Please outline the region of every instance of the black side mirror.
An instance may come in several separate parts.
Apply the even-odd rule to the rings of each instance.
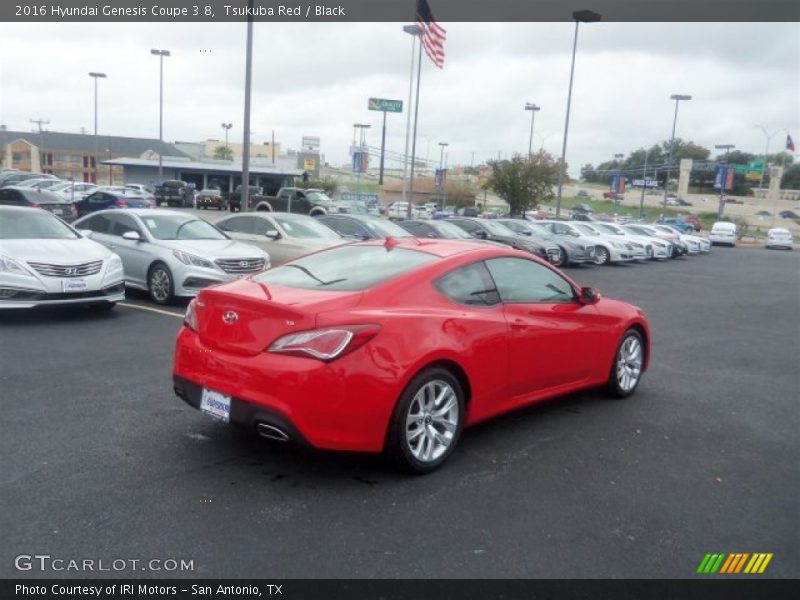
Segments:
[[[265,236],[273,240],[277,240],[281,238],[282,237],[279,231],[277,230],[273,229],[265,232]]]
[[[590,287],[582,287],[580,291],[579,301],[583,304],[586,305],[594,304],[598,302],[600,298],[600,292],[596,288]]]
[[[474,236],[481,239],[486,239],[488,236],[486,232],[481,229],[474,232]]]

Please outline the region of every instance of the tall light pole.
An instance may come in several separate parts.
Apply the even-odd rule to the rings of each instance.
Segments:
[[[166,56],[170,56],[170,51],[167,50],[151,49],[151,55],[159,56],[160,69],[159,84],[159,142],[160,142],[158,154],[158,178],[159,184],[163,179],[162,155],[163,153],[163,58]]]
[[[531,111],[531,120],[529,141],[529,145],[528,154],[530,159],[532,155],[532,142],[534,130],[534,123],[535,113],[542,108],[533,103],[527,103],[526,101],[525,108],[526,111]]]
[[[614,195],[613,201],[615,213],[615,215],[618,211],[618,207],[620,202],[618,197],[619,191],[621,187],[622,172],[621,167],[619,163],[624,156],[624,154],[620,153],[614,153],[615,162],[617,165],[617,190]]]
[[[771,139],[771,138],[782,130],[776,130],[772,133],[768,133],[767,129],[761,125],[756,124],[755,127],[761,129],[765,136],[766,140],[764,159],[762,166],[761,174],[760,179],[759,188],[763,190],[763,185],[765,173],[768,161],[768,151]]]
[[[601,20],[601,14],[588,10],[574,11],[572,15],[575,22],[575,30],[570,74],[564,132],[562,146],[562,152],[559,167],[559,174],[556,209],[556,216],[560,216],[560,211],[566,162],[565,162],[569,121],[575,62],[578,34],[579,23],[582,22],[586,23],[597,22]]]
[[[107,77],[106,73],[94,72],[90,72],[88,75],[94,79],[94,136],[95,140],[93,180],[97,184],[98,162],[98,79]]]
[[[222,123],[221,126],[225,131],[225,143],[226,149],[228,146],[228,135],[229,131],[232,127],[232,123]]]
[[[692,95],[674,94],[670,98],[675,101],[675,107],[670,146],[668,156],[666,176],[664,189],[663,206],[666,207],[666,205],[670,179],[675,135],[679,102],[682,100],[687,101],[692,99]]]
[[[407,119],[403,169],[403,190],[402,201],[409,201],[407,196],[409,185],[408,175],[409,165],[409,146],[411,131],[411,110],[414,76],[415,53],[417,38],[421,35],[422,31],[418,25],[407,25],[403,27],[404,33],[410,34],[412,38],[411,61],[408,100],[407,107]]]
[[[439,142],[438,144],[440,147],[440,163],[439,167],[440,173],[440,192],[442,196],[442,210],[444,209],[444,205],[445,201],[444,198],[446,193],[445,190],[445,184],[444,161],[444,153],[445,149],[449,144],[445,142]]]
[[[359,156],[359,160],[357,174],[357,200],[361,200],[361,191],[360,187],[361,179],[361,163],[365,141],[365,130],[372,126],[368,124],[356,123],[353,125],[354,129],[354,141],[356,136],[356,130],[359,130],[359,144],[358,148]]]

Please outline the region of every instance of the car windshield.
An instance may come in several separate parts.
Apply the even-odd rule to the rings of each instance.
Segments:
[[[474,240],[475,238],[459,227],[452,224],[453,223],[440,222],[436,223],[434,222],[429,224],[447,239],[463,239]]]
[[[577,223],[573,226],[583,233],[587,235],[597,235],[598,231],[591,226],[585,224]]]
[[[624,230],[608,224],[598,223],[595,226],[599,231],[616,235],[624,235]]]
[[[273,216],[273,218],[288,236],[299,238],[330,239],[341,239],[340,235],[319,221],[311,217],[304,218],[295,216]]]
[[[412,234],[393,222],[379,218],[372,218],[361,221],[363,225],[381,237],[413,237],[413,234]]]
[[[512,236],[516,235],[514,231],[503,225],[499,223],[487,220],[482,220],[481,222],[488,231],[494,235],[501,236]]]
[[[0,240],[21,239],[76,239],[80,237],[74,230],[57,218],[43,211],[0,210]]]
[[[194,219],[181,215],[147,215],[141,217],[150,234],[155,238],[161,240],[189,240],[212,239],[228,239],[223,233],[211,224],[201,219]]]
[[[353,214],[369,214],[369,210],[365,202],[349,201],[340,201],[337,208],[342,212],[347,212]]]
[[[318,289],[336,291],[357,291],[369,288],[411,270],[438,260],[437,256],[424,252],[400,248],[387,249],[382,246],[342,246],[311,255],[269,270],[255,277],[254,281],[264,284],[272,284],[305,289]]]

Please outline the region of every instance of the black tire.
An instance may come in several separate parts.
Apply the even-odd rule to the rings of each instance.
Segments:
[[[595,257],[594,262],[598,265],[605,265],[609,264],[610,260],[610,253],[608,249],[602,246],[597,246],[595,252]]]
[[[417,374],[411,381],[401,395],[395,408],[390,424],[385,450],[387,455],[400,470],[413,474],[424,474],[432,472],[441,466],[451,454],[457,445],[463,428],[465,413],[464,393],[458,380],[449,370],[438,367],[430,367]],[[442,454],[435,459],[423,462],[414,456],[410,443],[407,438],[406,421],[409,413],[415,403],[415,396],[428,384],[435,384],[435,382],[444,383],[450,387],[454,393],[458,408],[457,418],[454,431],[448,445]],[[425,424],[430,424],[430,420],[426,420]]]
[[[642,378],[645,356],[645,348],[642,336],[636,329],[628,329],[621,338],[616,351],[610,368],[608,381],[606,385],[606,389],[609,395],[616,398],[624,398],[629,396],[634,393]],[[642,361],[638,377],[632,387],[627,389],[621,385],[617,372],[618,363],[624,346],[630,338],[635,338],[639,345]]]
[[[170,305],[174,299],[174,281],[170,270],[164,263],[158,262],[151,266],[148,272],[148,277],[147,281],[148,287],[148,294],[153,302],[160,305]],[[156,286],[156,277],[161,278],[157,273],[162,273],[166,278],[166,289],[164,294],[160,286]]]
[[[550,263],[554,266],[559,268],[569,264],[569,258],[565,248],[559,246],[560,252],[560,257],[558,261]]]

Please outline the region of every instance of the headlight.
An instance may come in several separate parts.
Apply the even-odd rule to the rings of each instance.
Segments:
[[[210,261],[201,257],[175,249],[173,251],[173,255],[184,264],[199,267],[211,269],[215,269],[215,265]]]
[[[612,240],[611,242],[612,246],[618,249],[623,249],[625,248],[625,244]]]
[[[6,257],[0,256],[0,272],[5,272],[19,275],[23,275],[30,276],[30,273],[23,267],[18,263],[11,259]]]
[[[122,268],[122,262],[119,256],[115,254],[112,254],[108,261],[108,268],[111,269]]]

